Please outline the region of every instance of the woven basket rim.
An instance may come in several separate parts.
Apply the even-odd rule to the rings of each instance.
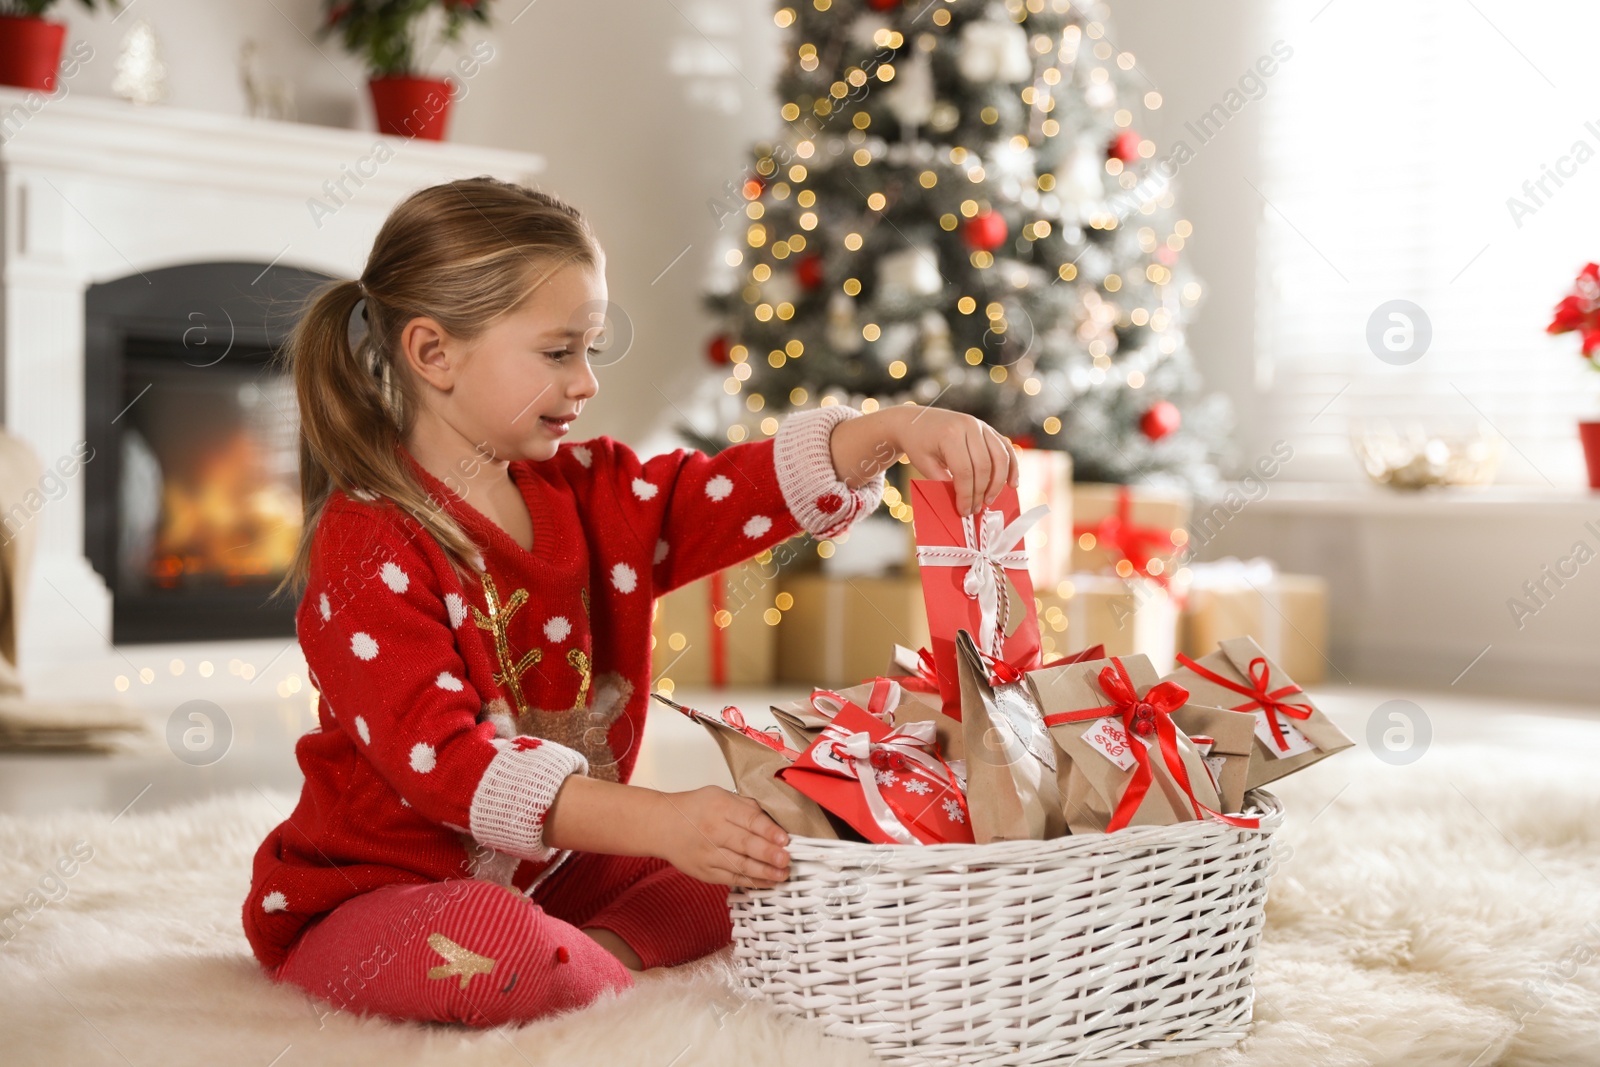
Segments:
[[[1027,861],[1098,855],[1112,855],[1169,845],[1193,846],[1234,834],[1271,834],[1280,827],[1284,817],[1283,805],[1273,793],[1259,787],[1246,793],[1244,814],[1260,814],[1259,828],[1237,827],[1209,818],[1166,825],[1131,826],[1109,833],[1066,835],[1047,840],[1023,839],[984,843],[884,844],[790,835],[787,847],[792,859],[830,860],[852,862],[860,855],[871,854],[886,862],[937,863]]]

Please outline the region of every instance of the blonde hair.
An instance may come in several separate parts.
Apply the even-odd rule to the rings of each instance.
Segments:
[[[402,329],[414,317],[433,317],[451,336],[470,341],[501,316],[518,308],[549,276],[570,263],[602,269],[605,253],[579,210],[548,194],[486,175],[428,187],[412,194],[393,209],[377,235],[360,279],[330,282],[313,292],[281,355],[294,382],[300,412],[299,463],[304,521],[293,562],[270,598],[302,593],[309,576],[311,547],[320,517],[332,490],[363,490],[413,515],[454,561],[473,570],[477,547],[460,525],[434,502],[395,449],[410,433],[418,408],[417,382],[399,351]],[[365,334],[352,341],[352,313],[364,297]]]

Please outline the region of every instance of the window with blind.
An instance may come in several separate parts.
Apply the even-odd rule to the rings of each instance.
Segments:
[[[1480,427],[1503,442],[1499,482],[1584,486],[1576,419],[1600,417],[1600,376],[1579,357],[1577,335],[1547,336],[1543,329],[1584,263],[1600,259],[1600,97],[1592,91],[1592,48],[1600,33],[1600,4],[1498,0],[1334,0],[1327,4],[1274,0],[1270,39],[1282,39],[1295,50],[1262,99],[1261,169],[1254,183],[1261,198],[1255,377],[1261,407],[1252,430],[1262,440],[1286,438],[1295,445],[1294,478],[1359,479],[1349,434],[1370,419],[1443,431]],[[1368,344],[1369,321],[1380,307],[1398,299],[1421,307],[1432,335],[1424,355],[1404,363],[1405,321],[1383,317],[1392,359],[1380,359]]]

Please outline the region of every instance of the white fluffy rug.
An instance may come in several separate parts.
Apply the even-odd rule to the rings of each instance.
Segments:
[[[1170,1063],[1192,1067],[1251,1065],[1560,1065],[1600,1063],[1600,782],[1589,759],[1558,749],[1537,757],[1512,756],[1502,749],[1436,747],[1413,767],[1385,768],[1359,747],[1279,786],[1290,817],[1282,839],[1292,850],[1274,878],[1258,974],[1255,1034],[1239,1047]],[[632,991],[564,1017],[497,1033],[406,1025],[323,1012],[299,991],[270,984],[250,957],[238,921],[253,849],[294,798],[248,791],[173,811],[122,816],[65,814],[44,822],[0,818],[0,921],[38,889],[59,897],[28,916],[13,935],[0,925],[0,1059],[14,1063],[327,1065],[352,1063],[509,1065],[551,1064],[866,1064],[877,1062],[864,1045],[822,1037],[815,1028],[739,998],[721,957],[645,980]],[[46,875],[83,840],[94,856],[57,886]]]

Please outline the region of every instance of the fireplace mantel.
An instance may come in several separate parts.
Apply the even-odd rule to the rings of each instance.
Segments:
[[[0,89],[0,168],[4,197],[0,218],[3,294],[0,310],[0,406],[7,430],[28,442],[46,468],[71,455],[85,438],[84,299],[88,286],[186,262],[243,261],[288,265],[348,278],[359,273],[378,228],[395,202],[424,185],[483,174],[531,184],[543,169],[542,157],[525,153],[163,107],[141,107],[117,100]],[[110,657],[111,592],[84,555],[84,479],[80,473],[64,495],[38,510],[35,559],[25,588],[18,654],[24,680]]]

